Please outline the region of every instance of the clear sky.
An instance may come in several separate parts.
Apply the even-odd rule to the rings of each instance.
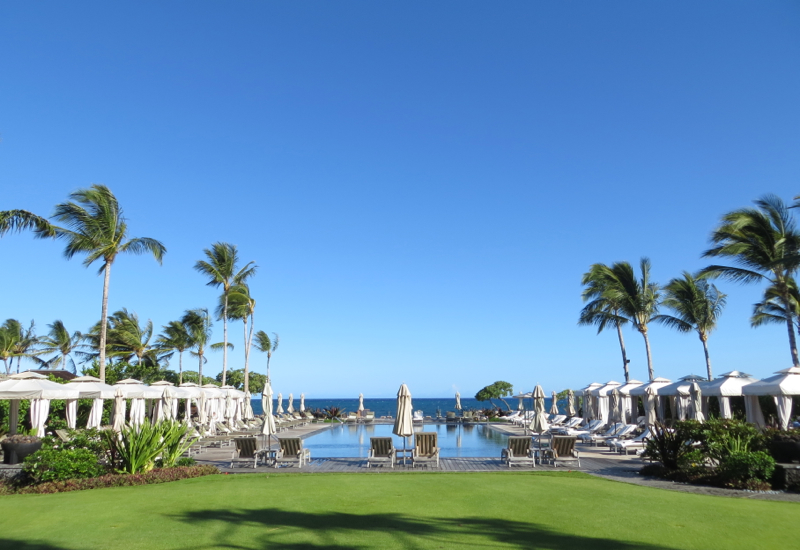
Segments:
[[[75,189],[102,182],[115,192],[124,208],[132,235],[158,238],[169,248],[162,267],[149,257],[120,257],[111,275],[110,310],[126,307],[161,326],[189,308],[215,306],[217,293],[191,267],[213,241],[229,241],[260,268],[252,283],[258,329],[280,333],[281,344],[272,361],[275,391],[310,397],[393,396],[404,381],[418,397],[470,394],[499,378],[526,392],[539,382],[548,392],[622,377],[616,335],[577,326],[582,275],[591,263],[650,257],[659,282],[708,264],[700,255],[719,216],[771,191],[788,201],[800,191],[800,6],[797,2],[405,2],[3,2],[0,11],[0,209],[24,208],[46,216]],[[95,269],[62,258],[62,245],[21,234],[0,239],[2,300],[0,316],[45,325],[60,317],[71,330],[85,330],[99,318],[102,281]],[[762,377],[791,364],[784,326],[750,329],[748,317],[761,289],[720,283],[730,302],[710,345],[715,373],[738,369]],[[655,326],[650,332],[656,375],[672,378],[705,371],[700,340]],[[640,335],[626,331],[633,377],[647,379],[646,363]],[[241,324],[231,326],[231,367],[242,367]],[[205,367],[209,374],[221,371],[221,354]],[[252,368],[263,373],[265,358],[256,353]]]

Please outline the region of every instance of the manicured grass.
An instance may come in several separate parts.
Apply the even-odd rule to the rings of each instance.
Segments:
[[[218,475],[153,486],[106,489],[51,495],[19,495],[0,497],[0,547],[27,550],[105,548],[150,549],[173,548],[187,549],[228,548],[246,549],[459,548],[623,549],[767,549],[798,547],[800,508],[797,504],[704,496],[652,489],[594,478],[582,473],[510,473],[340,474],[274,474]]]

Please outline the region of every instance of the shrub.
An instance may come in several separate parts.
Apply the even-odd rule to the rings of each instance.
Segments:
[[[659,462],[666,468],[670,470],[677,470],[687,464],[687,459],[696,459],[692,443],[696,441],[699,423],[688,421],[676,423],[675,428],[669,428],[665,425],[657,422],[651,429],[651,436],[647,441],[645,455]]]
[[[734,451],[718,466],[718,473],[721,479],[726,485],[734,487],[741,487],[753,481],[766,482],[770,480],[775,468],[775,461],[769,454],[763,451]]]
[[[706,456],[717,464],[721,464],[733,453],[765,450],[764,439],[760,432],[752,425],[737,419],[709,419],[709,421],[700,426],[696,432],[695,436]]]
[[[105,474],[105,468],[98,463],[96,455],[85,449],[61,449],[43,448],[24,459],[23,471],[33,483],[37,483],[95,477]]]
[[[183,453],[187,451],[197,438],[190,435],[191,429],[185,424],[177,422],[162,422],[158,427],[162,430],[163,450],[161,454],[161,458],[163,466],[168,467],[174,466]]]
[[[23,494],[32,493],[43,494],[112,487],[136,486],[162,483],[211,475],[220,473],[214,466],[198,466],[163,469],[158,469],[145,473],[132,475],[122,474],[109,474],[98,477],[47,482],[37,485],[18,487],[0,479],[0,494]]]
[[[155,461],[164,449],[164,444],[162,436],[162,431],[157,425],[151,424],[148,419],[140,427],[130,426],[125,427],[118,436],[113,432],[106,432],[104,435],[109,448],[115,452],[117,459],[114,464],[117,470],[121,473],[135,474],[150,471],[155,465]]]
[[[194,466],[197,464],[195,459],[191,457],[183,457],[178,459],[175,463],[176,468],[177,467],[183,467]]]

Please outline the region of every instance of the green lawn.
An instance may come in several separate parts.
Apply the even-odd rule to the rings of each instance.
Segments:
[[[255,549],[447,548],[478,549],[490,548],[595,549],[769,549],[798,548],[800,508],[798,504],[703,496],[647,488],[603,480],[578,473],[504,473],[261,474],[221,475],[151,486],[98,490],[49,495],[20,495],[0,497],[0,548],[27,550],[102,548],[151,549],[170,548],[193,549],[218,548]]]

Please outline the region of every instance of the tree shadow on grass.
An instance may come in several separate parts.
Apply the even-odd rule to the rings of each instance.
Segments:
[[[23,540],[17,540],[0,537],[0,549],[29,550],[68,550],[67,548],[59,546],[52,545],[48,543],[42,543]]]
[[[360,533],[375,532],[383,533],[391,538],[391,546],[412,549],[426,547],[451,548],[490,548],[501,544],[519,548],[549,550],[591,549],[596,550],[671,550],[670,547],[558,532],[534,523],[492,518],[423,518],[400,514],[358,514],[339,512],[315,512],[288,511],[276,508],[262,508],[257,510],[243,509],[204,510],[173,516],[176,520],[197,525],[201,530],[214,524],[222,524],[223,528],[213,541],[209,539],[207,545],[193,548],[229,548],[237,550],[323,548],[335,550],[370,548],[351,541]],[[257,543],[248,545],[242,541],[255,535],[259,539]],[[241,529],[255,530],[244,537]]]

